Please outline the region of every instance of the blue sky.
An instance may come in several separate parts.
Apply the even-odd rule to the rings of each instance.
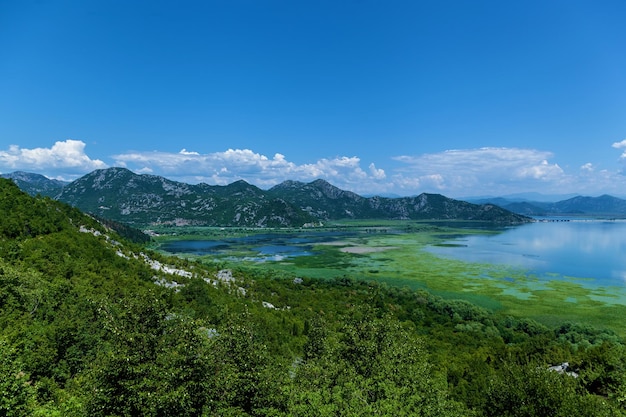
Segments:
[[[226,184],[241,178],[264,189],[288,179],[309,182],[321,177],[340,187],[362,194],[413,195],[431,191],[454,197],[538,192],[546,194],[626,195],[626,1],[386,1],[374,0],[260,1],[227,0],[211,1],[94,1],[0,0],[0,173],[23,170],[69,181],[98,168],[117,166],[191,183]]]

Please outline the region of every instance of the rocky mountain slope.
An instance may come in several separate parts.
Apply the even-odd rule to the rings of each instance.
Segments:
[[[401,219],[406,220],[453,219],[474,220],[507,223],[523,223],[529,220],[492,204],[478,205],[448,198],[438,194],[430,194],[424,193],[414,197],[388,198],[378,196],[366,198],[351,192],[345,191],[333,186],[324,180],[317,180],[308,184],[292,181],[282,183],[270,189],[270,193],[300,207],[303,210],[320,219],[340,219],[344,218],[363,219]]]
[[[68,184],[67,182],[51,179],[39,174],[17,171],[12,173],[0,175],[0,177],[10,179],[19,186],[21,190],[33,196],[39,195],[51,197],[54,197],[59,194],[64,186]]]
[[[516,214],[492,204],[474,204],[449,198],[436,194],[423,194],[413,197],[390,198],[384,197],[363,197],[352,192],[340,189],[323,180],[318,180],[308,183],[286,181],[268,190],[262,190],[241,180],[225,186],[213,186],[205,184],[194,185],[172,181],[159,176],[136,174],[124,168],[110,168],[92,172],[65,186],[55,198],[77,207],[83,211],[105,218],[137,226],[159,224],[258,227],[298,227],[330,220],[349,219],[397,219],[410,220],[451,219],[484,221],[506,224],[518,224],[530,221],[527,217]]]
[[[149,175],[138,175],[124,168],[110,168],[92,172],[67,185],[57,197],[61,201],[71,204],[86,212],[93,213],[103,217],[135,225],[162,224],[223,226],[284,227],[303,224],[312,220],[308,215],[285,201],[270,196],[258,188],[243,181],[239,181],[226,186],[211,186],[204,184],[193,185],[172,181],[159,176]]]

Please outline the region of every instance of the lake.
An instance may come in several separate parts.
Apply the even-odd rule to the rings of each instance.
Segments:
[[[442,244],[429,246],[426,250],[439,256],[470,262],[511,265],[525,269],[531,274],[550,279],[589,278],[587,286],[604,287],[615,286],[626,287],[626,221],[610,221],[573,219],[568,221],[538,222],[508,229],[496,235],[468,235],[447,241]]]
[[[348,276],[416,289],[425,289],[438,296],[462,299],[501,313],[527,317],[552,326],[556,320],[571,320],[598,326],[608,326],[626,336],[626,326],[623,321],[626,311],[626,221],[575,221],[539,222],[514,227],[491,230],[473,225],[468,230],[455,223],[449,227],[432,223],[414,224],[399,223],[397,229],[374,230],[363,227],[329,230],[253,232],[246,236],[224,234],[201,240],[166,240],[158,248],[174,254],[206,257],[207,260],[260,263],[269,262],[272,268],[298,276],[327,279]]]
[[[466,262],[513,266],[527,271],[527,274],[550,280],[580,278],[577,282],[588,287],[605,287],[616,286],[626,288],[626,221],[608,221],[572,219],[564,221],[544,221],[503,229],[496,234],[460,234],[436,244],[426,246],[421,249],[444,258],[456,259]],[[291,258],[312,255],[313,246],[317,244],[344,241],[354,238],[369,238],[360,231],[319,231],[252,234],[248,236],[225,238],[218,240],[181,240],[164,243],[159,249],[176,254],[211,255],[218,258],[237,259],[258,262],[287,260]]]
[[[252,234],[248,236],[228,238],[217,240],[182,240],[168,242],[160,246],[160,249],[175,254],[212,255],[227,255],[249,251],[252,255],[243,256],[243,260],[261,262],[268,261],[278,261],[299,256],[309,256],[313,245],[322,242],[330,242],[349,237],[357,236],[357,232],[349,232],[321,231],[323,232],[266,233]]]

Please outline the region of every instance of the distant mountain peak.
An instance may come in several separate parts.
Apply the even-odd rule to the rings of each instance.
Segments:
[[[68,182],[65,182],[54,179],[50,179],[40,174],[32,173],[21,171],[16,171],[12,173],[0,175],[0,177],[6,178],[12,180],[20,189],[33,196],[40,194],[41,195],[51,197],[55,197]]]
[[[320,178],[321,179],[317,179],[309,183],[316,186],[333,186],[328,181]]]
[[[322,179],[306,183],[295,181],[286,181],[265,191],[241,179],[225,186],[201,184],[194,185],[173,181],[163,177],[149,174],[137,174],[123,167],[112,167],[91,172],[60,189],[57,199],[100,217],[124,223],[142,226],[153,224],[184,224],[218,226],[273,227],[297,227],[314,222],[345,219],[458,219],[488,221],[512,224],[531,220],[493,205],[477,205],[448,198],[439,194],[423,194],[413,197],[388,198],[375,196],[367,198],[350,191],[343,190]]]
[[[305,185],[303,182],[292,180],[286,180],[272,187],[267,191],[272,192],[276,192],[280,190],[287,190],[295,188],[299,188]]]
[[[308,184],[311,186],[321,191],[326,196],[332,199],[346,197],[350,199],[361,199],[364,198],[355,193],[350,191],[343,190],[331,184],[327,181],[323,179],[318,179]]]

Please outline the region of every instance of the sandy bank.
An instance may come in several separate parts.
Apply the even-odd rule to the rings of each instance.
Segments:
[[[397,247],[391,246],[379,247],[357,246],[352,246],[348,247],[344,247],[339,250],[346,253],[363,254],[386,251],[387,250],[394,249]]]

